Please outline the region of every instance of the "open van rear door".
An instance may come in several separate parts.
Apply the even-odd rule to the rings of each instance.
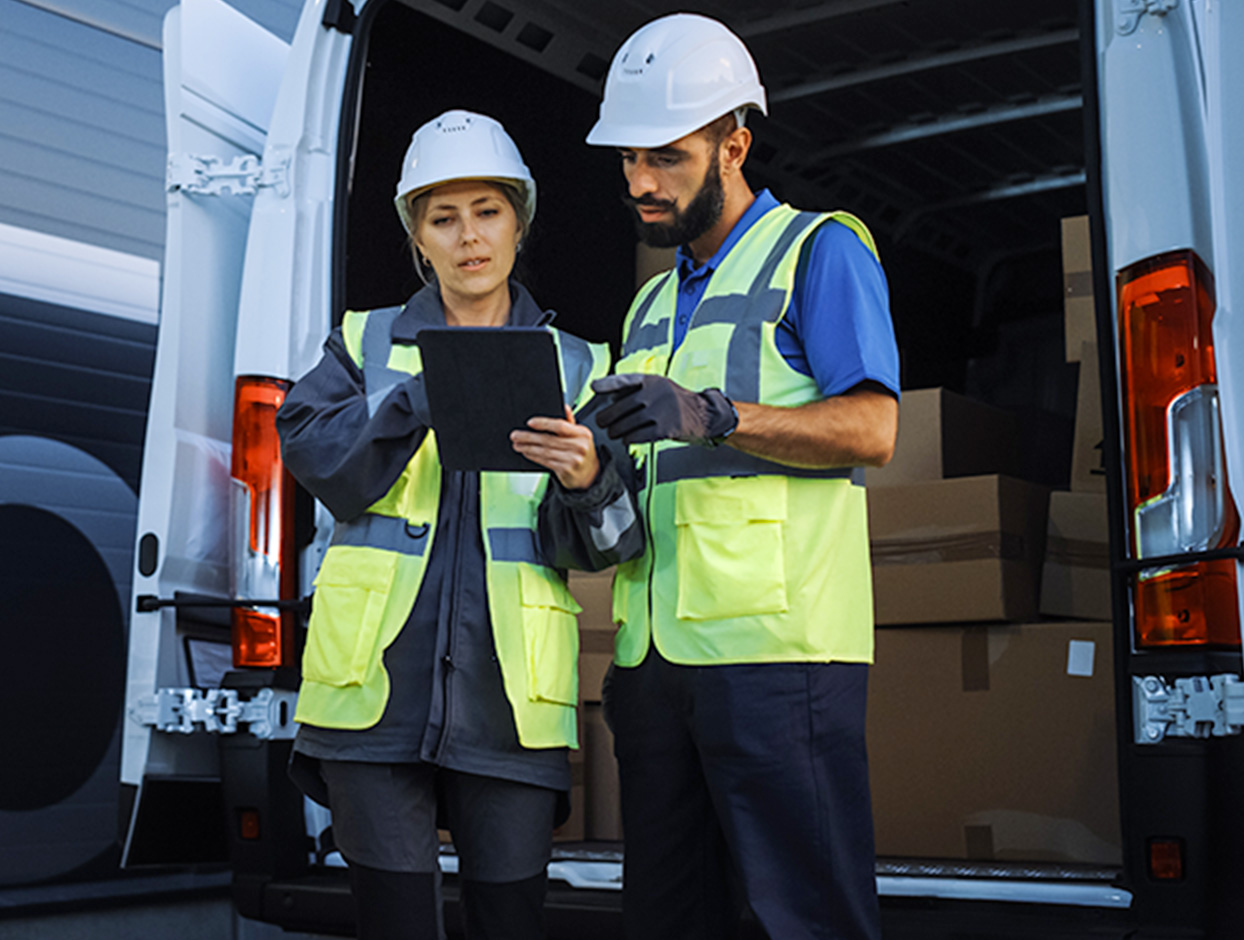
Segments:
[[[1225,820],[1238,815],[1238,798],[1227,783],[1243,756],[1239,739],[1208,744],[1204,739],[1238,736],[1244,725],[1244,692],[1240,656],[1244,601],[1240,514],[1244,499],[1244,244],[1244,111],[1238,101],[1244,75],[1238,52],[1244,39],[1244,10],[1239,3],[1165,0],[1095,0],[1095,41],[1101,189],[1094,254],[1110,488],[1116,648],[1121,656],[1120,714],[1131,716],[1120,736],[1125,826],[1125,863],[1142,923],[1175,927],[1201,921],[1210,904],[1211,873],[1224,884],[1244,856]]]
[[[157,690],[203,688],[215,682],[228,663],[228,611],[224,608],[175,606],[178,600],[223,599],[229,592],[228,511],[235,337],[244,251],[255,192],[281,184],[259,164],[289,46],[219,0],[185,0],[167,14],[164,26],[164,74],[168,148],[166,249],[157,352],[146,432],[139,509],[121,777],[133,802],[125,863],[161,862],[134,839],[144,810],[159,805],[186,818],[205,812],[215,803],[216,747],[210,736],[157,731],[158,726],[188,731],[192,724],[169,697],[157,702]],[[149,830],[159,830],[169,820],[149,818]]]

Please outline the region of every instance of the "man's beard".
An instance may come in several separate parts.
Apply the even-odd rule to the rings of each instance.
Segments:
[[[640,206],[650,206],[668,209],[674,218],[669,222],[644,222],[636,210],[634,217],[638,236],[643,243],[651,247],[660,248],[676,247],[689,244],[711,229],[720,220],[724,207],[724,194],[717,155],[714,151],[703,184],[684,210],[679,210],[673,202],[657,200],[649,196],[634,198],[627,195],[623,199],[633,210]]]

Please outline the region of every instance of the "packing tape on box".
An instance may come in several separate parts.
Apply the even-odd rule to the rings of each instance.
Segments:
[[[989,628],[984,626],[964,627],[961,650],[962,686],[963,692],[988,691],[990,684]]]
[[[1110,565],[1108,545],[1097,541],[1067,539],[1051,535],[1047,537],[1046,561],[1067,566],[1100,569],[1108,569]]]
[[[1092,271],[1087,270],[1082,271],[1070,271],[1064,273],[1064,294],[1065,298],[1088,297],[1093,297]]]
[[[1017,533],[983,532],[918,539],[885,538],[872,541],[871,556],[873,565],[914,565],[989,559],[1018,560],[1025,558],[1025,539]]]

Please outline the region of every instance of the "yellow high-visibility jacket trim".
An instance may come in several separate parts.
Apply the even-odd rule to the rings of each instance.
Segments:
[[[650,539],[643,556],[619,566],[614,582],[615,662],[626,667],[641,663],[652,642],[667,661],[688,665],[776,662],[871,662],[873,650],[871,577],[863,474],[858,467],[821,471],[791,469],[724,446],[713,448],[663,441],[631,448],[644,485],[637,497]],[[775,331],[791,300],[800,250],[820,225],[833,221],[848,225],[875,254],[872,238],[861,222],[846,213],[801,213],[784,204],[769,211],[748,230],[714,272],[682,344],[672,352],[678,279],[675,271],[656,276],[639,291],[626,321],[624,349],[615,371],[663,374],[691,390],[719,387],[733,400],[794,407],[821,399],[815,380],[790,368],[777,348]]]
[[[383,651],[395,640],[413,609],[437,528],[441,473],[434,433],[430,431],[395,484],[357,520],[339,525],[317,576],[296,720],[327,728],[366,729],[380,720],[389,697],[390,681],[383,664]],[[485,472],[480,473],[480,517],[486,560],[486,585],[495,647],[520,744],[526,748],[577,747],[578,647],[577,615],[581,610],[558,573],[535,558],[537,510],[549,480],[545,473]],[[604,344],[589,344],[554,330],[568,403],[577,408],[590,393],[590,381],[607,373],[610,358]],[[343,323],[343,340],[355,363],[363,367],[363,335],[370,312],[348,312]],[[417,346],[390,345],[388,368],[416,375],[422,370]],[[416,535],[402,551],[385,546],[384,531],[398,527]],[[515,560],[514,546],[530,545],[526,560]],[[496,547],[501,543],[509,546],[500,558]],[[356,535],[344,540],[338,537],[351,529]]]

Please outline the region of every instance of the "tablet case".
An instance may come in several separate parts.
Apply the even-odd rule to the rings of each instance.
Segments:
[[[537,327],[439,327],[421,329],[418,336],[426,393],[441,462],[449,470],[548,471],[514,451],[509,436],[514,429],[526,428],[526,421],[532,416],[564,417],[563,396],[556,346],[551,331]]]

